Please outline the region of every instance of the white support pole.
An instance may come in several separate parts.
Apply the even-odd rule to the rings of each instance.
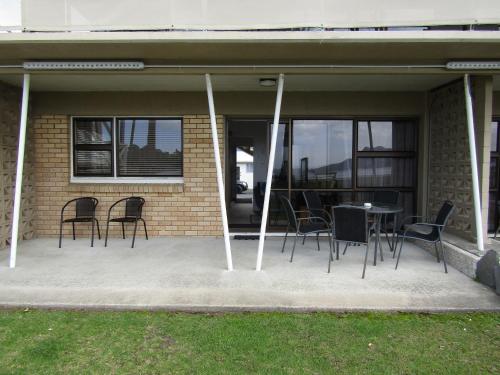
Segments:
[[[21,201],[21,197],[23,178],[23,170],[25,147],[27,123],[28,105],[30,85],[30,74],[24,74],[23,86],[22,102],[19,135],[19,139],[17,159],[17,165],[15,185],[15,189],[12,224],[11,240],[10,263],[10,268],[15,268],[16,262],[18,238]]]
[[[265,237],[269,207],[272,179],[274,164],[277,139],[278,132],[282,97],[284,82],[284,74],[280,74],[279,76],[274,116],[270,146],[270,150],[266,183],[264,201],[261,223],[257,258],[256,269],[257,271],[261,271]]]
[[[467,121],[470,156],[472,177],[473,193],[474,212],[476,232],[477,244],[478,250],[484,251],[483,227],[482,220],[480,194],[479,181],[475,136],[472,100],[470,86],[470,78],[468,74],[464,74],[465,99],[466,107]]]
[[[213,93],[210,74],[205,74],[209,109],[213,143],[217,177],[218,188],[220,201],[225,247],[228,271],[232,271],[233,269],[232,257],[230,244],[228,223],[225,196],[225,192],[223,179],[219,145],[218,135],[213,96]]]

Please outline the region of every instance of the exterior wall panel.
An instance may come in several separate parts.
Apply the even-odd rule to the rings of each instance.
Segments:
[[[21,98],[21,93],[16,89],[0,84],[0,248],[6,247],[10,242],[12,219],[12,214],[15,180],[17,154],[19,121],[20,111],[19,106]],[[24,172],[22,196],[19,235],[19,239],[29,239],[33,237],[34,231],[34,223],[33,223],[35,199],[34,188],[33,165],[33,151],[30,147],[32,133],[31,124],[28,124],[28,147],[26,148]]]

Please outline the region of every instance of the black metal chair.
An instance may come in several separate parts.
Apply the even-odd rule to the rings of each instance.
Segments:
[[[282,252],[284,252],[286,242],[289,231],[291,230],[295,231],[294,241],[290,261],[292,262],[296,245],[297,237],[299,236],[311,234],[316,234],[316,236],[318,251],[320,250],[319,239],[319,234],[327,233],[330,247],[331,250],[331,228],[328,222],[320,217],[312,217],[308,215],[307,217],[297,217],[297,213],[305,212],[310,213],[307,211],[295,211],[290,201],[284,196],[280,196],[280,199],[286,214],[288,222],[285,236],[282,248]]]
[[[366,249],[362,277],[364,280],[370,242],[370,228],[366,209],[360,207],[348,206],[337,206],[332,208],[333,216],[333,226],[334,234],[333,236],[334,246],[337,250],[337,259],[339,248],[338,243],[341,242],[349,243],[366,244]],[[328,272],[330,272],[331,261],[333,260],[332,249],[330,253],[328,268]]]
[[[98,204],[98,199],[91,197],[81,197],[70,200],[66,203],[61,210],[60,227],[59,244],[59,248],[61,248],[62,242],[62,234],[63,224],[68,223],[72,223],[72,230],[73,240],[77,239],[76,238],[75,233],[75,223],[91,223],[92,228],[91,241],[91,247],[93,247],[94,241],[94,230],[95,224],[97,224],[98,236],[99,240],[101,238],[99,224],[98,219],[95,218],[95,214],[96,208]],[[64,219],[64,213],[66,208],[74,202],[75,208],[75,216],[71,218]]]
[[[329,212],[325,210],[318,192],[309,190],[303,192],[303,197],[306,204],[307,209],[311,217],[320,217],[324,220],[328,222],[331,227],[332,223],[332,218]],[[303,240],[303,244],[305,243],[306,235],[304,235]]]
[[[142,217],[142,209],[146,201],[141,197],[129,197],[117,201],[109,208],[108,213],[106,226],[105,245],[106,248],[107,244],[109,228],[109,223],[114,222],[121,223],[122,231],[122,236],[125,240],[125,223],[135,223],[134,228],[132,244],[131,248],[134,248],[137,226],[138,221],[142,221],[144,228],[146,239],[148,241],[148,235],[145,221]],[[125,201],[125,215],[121,217],[110,218],[113,207]]]
[[[433,223],[427,222],[418,222],[407,226],[404,230],[397,231],[396,250],[400,235],[402,238],[401,244],[396,263],[395,269],[397,269],[405,239],[409,238],[416,240],[420,240],[425,242],[434,243],[437,258],[437,262],[440,262],[440,258],[437,244],[439,243],[441,250],[441,256],[443,260],[445,273],[448,273],[444,252],[444,248],[442,244],[442,233],[445,228],[448,221],[455,208],[454,204],[450,201],[445,201],[442,205]],[[411,216],[404,219],[413,218],[418,218],[423,216]],[[419,229],[426,229],[426,232],[419,231]]]

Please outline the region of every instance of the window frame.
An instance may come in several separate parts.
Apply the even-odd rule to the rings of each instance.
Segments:
[[[88,183],[97,184],[173,184],[184,184],[184,122],[183,116],[173,116],[153,115],[141,116],[133,115],[129,116],[125,115],[71,115],[70,120],[70,183],[80,183],[84,184]],[[133,119],[149,119],[153,118],[158,119],[173,119],[181,121],[181,144],[182,148],[181,169],[182,176],[118,176],[118,161],[117,157],[118,147],[118,124],[117,118]],[[78,119],[112,119],[112,175],[106,176],[101,176],[75,175],[76,166],[75,149],[75,130],[74,121]]]

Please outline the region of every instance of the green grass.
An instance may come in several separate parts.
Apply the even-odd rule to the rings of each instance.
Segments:
[[[226,374],[363,374],[500,374],[500,314],[371,314],[331,314],[325,313],[303,314],[268,313],[242,314],[192,314],[149,312],[16,311],[0,310],[0,374]]]

